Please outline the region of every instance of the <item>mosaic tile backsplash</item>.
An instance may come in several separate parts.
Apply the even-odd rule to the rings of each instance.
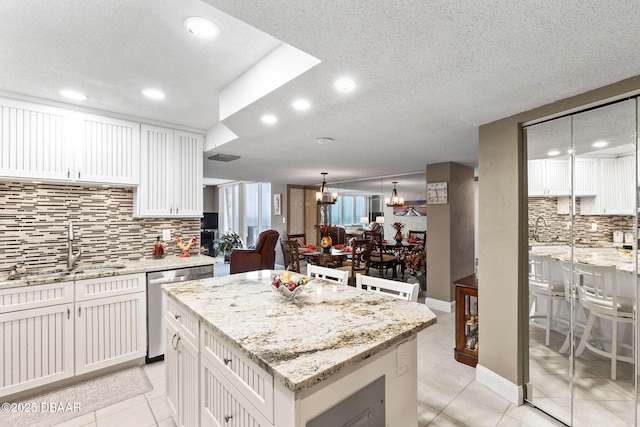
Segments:
[[[66,266],[68,222],[73,221],[75,237],[73,244],[75,254],[80,247],[83,251],[77,265],[100,264],[106,262],[116,263],[152,257],[153,247],[157,237],[162,235],[162,229],[171,229],[172,242],[165,242],[167,256],[181,253],[175,242],[176,232],[186,237],[200,236],[200,219],[145,219],[133,217],[133,189],[96,186],[86,186],[13,182],[0,182],[0,276],[17,263],[23,264],[28,270]],[[198,245],[191,249],[191,253],[198,253]]]
[[[593,246],[613,246],[613,231],[619,230],[625,233],[635,233],[635,217],[631,215],[574,215],[573,240],[578,243]],[[541,243],[569,242],[569,230],[566,225],[569,220],[569,214],[558,214],[558,199],[553,197],[530,197],[529,202],[528,216],[529,234],[529,241],[534,243],[533,232],[536,220],[540,215],[547,220],[548,225],[544,226],[543,222],[539,220],[539,234]],[[580,212],[580,200],[578,197],[576,207],[576,212]],[[592,224],[596,224],[597,231],[592,231]]]

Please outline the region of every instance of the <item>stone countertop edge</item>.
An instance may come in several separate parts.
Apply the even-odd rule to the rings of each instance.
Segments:
[[[178,256],[167,256],[161,259],[145,258],[136,261],[118,262],[112,262],[101,264],[84,265],[76,266],[75,270],[81,270],[84,268],[92,268],[109,267],[115,265],[123,265],[126,267],[108,271],[101,271],[64,275],[56,277],[49,277],[45,278],[9,280],[4,279],[0,281],[0,289],[6,289],[68,281],[81,280],[130,274],[179,269],[201,266],[213,265],[224,262],[220,259],[214,258],[204,255],[193,255],[187,258],[181,258]]]
[[[172,291],[182,288],[184,284],[169,284],[163,286],[163,291],[169,295],[183,308],[194,314],[199,320],[207,325],[223,339],[225,343],[233,347],[274,377],[278,381],[294,393],[299,392],[313,386],[354,365],[390,347],[407,339],[437,322],[437,317],[425,306],[421,304],[432,316],[426,321],[420,321],[416,324],[408,327],[403,331],[385,340],[349,355],[346,359],[336,362],[329,367],[311,375],[305,377],[297,381],[291,378],[290,375],[274,366],[277,361],[273,363],[263,358],[224,331],[204,315],[184,301],[180,296]],[[408,302],[380,295],[375,292],[357,290],[353,288],[349,288],[355,291],[375,294],[375,297],[393,301],[393,303],[408,304]],[[190,282],[192,286],[206,281],[208,286],[217,286],[211,283],[212,279],[204,279]],[[334,284],[323,280],[312,279],[333,286]],[[221,278],[213,278],[214,281]],[[227,276],[223,279],[234,276]],[[284,299],[283,303],[287,303]]]

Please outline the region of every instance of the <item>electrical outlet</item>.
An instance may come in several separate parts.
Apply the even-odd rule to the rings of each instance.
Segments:
[[[171,239],[171,230],[169,229],[162,229],[163,242],[164,241],[170,241]]]
[[[597,232],[598,228],[597,223],[592,223],[591,226],[591,230],[595,232],[596,230]]]
[[[411,358],[410,351],[410,346],[409,342],[405,342],[398,345],[396,353],[397,357],[397,376],[400,376],[409,371],[410,367]]]

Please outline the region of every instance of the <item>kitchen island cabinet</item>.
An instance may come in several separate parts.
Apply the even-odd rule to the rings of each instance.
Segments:
[[[199,412],[201,425],[273,425],[281,427],[303,426],[336,413],[333,408],[383,378],[383,398],[360,407],[350,407],[352,412],[335,421],[341,425],[371,413],[386,419],[387,425],[417,425],[417,332],[436,322],[436,317],[425,305],[403,301],[376,293],[340,285],[320,279],[311,280],[293,302],[272,291],[270,283],[273,272],[266,270],[164,286],[170,307],[178,307],[183,313],[167,311],[168,318],[183,321],[185,313],[198,320],[199,382]],[[173,396],[181,381],[167,382],[167,396]],[[185,370],[170,364],[172,371],[184,374]],[[184,326],[195,333],[193,322],[187,321]],[[172,324],[167,339],[177,332]]]

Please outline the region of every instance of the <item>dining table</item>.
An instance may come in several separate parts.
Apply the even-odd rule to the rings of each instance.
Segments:
[[[328,253],[319,248],[312,251],[301,253],[305,258],[308,263],[325,267],[338,267],[342,266],[343,262],[347,259],[351,252],[349,247],[339,248],[331,247]]]

